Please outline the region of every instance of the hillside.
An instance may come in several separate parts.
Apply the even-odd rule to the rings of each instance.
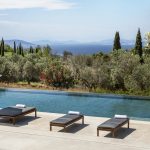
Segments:
[[[21,43],[24,48],[29,48],[30,46],[35,47],[37,46],[35,44],[22,40],[14,39],[12,40],[5,40],[5,44],[10,45],[8,46],[14,47],[14,41],[15,41],[17,46]]]

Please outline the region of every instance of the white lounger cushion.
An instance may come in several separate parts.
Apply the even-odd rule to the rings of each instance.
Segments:
[[[68,111],[68,114],[73,115],[80,115],[80,112],[74,111]]]
[[[122,119],[127,118],[129,117],[126,115],[115,115],[114,118],[124,118]]]
[[[16,107],[25,108],[27,106],[24,104],[16,104]]]

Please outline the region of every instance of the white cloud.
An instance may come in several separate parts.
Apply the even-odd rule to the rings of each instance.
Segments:
[[[69,9],[76,5],[75,3],[67,2],[64,0],[0,0],[0,10],[11,9],[19,9],[34,8],[43,8],[51,10],[58,10],[65,9]]]

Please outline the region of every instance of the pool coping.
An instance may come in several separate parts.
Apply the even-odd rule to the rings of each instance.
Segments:
[[[14,88],[4,88],[0,87],[0,91],[1,90],[12,92],[18,92],[31,93],[44,94],[57,95],[61,95],[76,96],[94,97],[106,98],[121,99],[126,99],[141,100],[150,100],[150,97],[148,96],[133,96],[122,94],[116,95],[118,94],[105,94],[99,93],[79,92],[71,92],[67,91],[53,90],[46,90],[30,89]]]

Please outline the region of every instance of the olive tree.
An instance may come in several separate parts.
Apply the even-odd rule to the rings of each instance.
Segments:
[[[139,63],[139,59],[137,55],[132,55],[131,52],[128,52],[120,50],[121,51],[115,52],[114,51],[112,55],[111,56],[111,81],[114,89],[116,89],[129,90],[127,89],[125,83],[127,79],[128,81],[128,76],[132,74],[133,70],[137,65],[142,65]]]
[[[49,67],[46,67],[43,73],[44,73],[44,77],[46,81],[49,85],[51,85],[56,88],[66,88],[68,89],[69,87],[73,87],[74,83],[75,79],[74,81],[74,76],[72,72],[69,67],[61,62],[61,61],[56,60],[52,62],[49,65]]]
[[[147,32],[145,36],[146,43],[146,47],[149,48],[150,48],[150,32]]]
[[[39,76],[36,65],[35,65],[31,62],[30,61],[26,61],[26,62],[23,67],[23,77],[28,83],[29,85],[31,81],[35,81],[38,80]]]
[[[16,63],[12,63],[10,60],[5,57],[0,57],[0,69],[1,79],[0,77],[1,81],[7,82],[10,83],[8,82],[13,82],[18,80],[18,71],[19,69],[17,64]]]
[[[132,73],[129,77],[128,83],[127,81],[126,84],[128,85],[126,85],[129,89],[133,91],[138,90],[142,91],[145,90],[149,90],[150,88],[150,79],[149,81],[150,77],[150,73],[149,71],[150,65],[148,64],[143,64],[143,65],[135,67]]]

